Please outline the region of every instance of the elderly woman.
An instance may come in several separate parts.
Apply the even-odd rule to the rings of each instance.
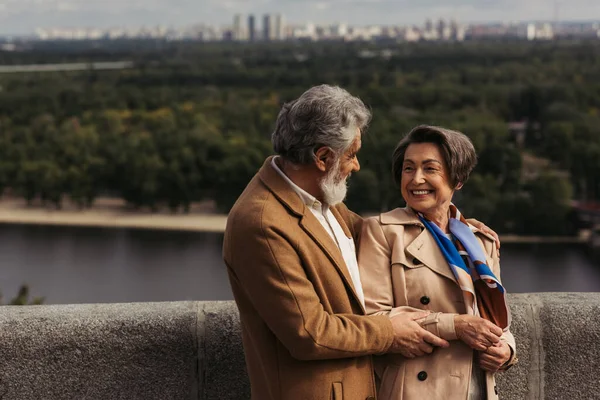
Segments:
[[[413,355],[384,355],[377,370],[381,380],[379,398],[383,400],[436,400],[498,399],[494,376],[497,371],[506,369],[516,361],[514,339],[509,330],[510,316],[500,279],[499,260],[494,239],[468,224],[452,201],[453,194],[463,186],[476,163],[476,153],[470,140],[462,133],[432,126],[418,126],[400,141],[393,155],[393,174],[407,205],[364,221],[358,256],[367,313],[394,315],[405,311],[430,310],[428,316],[413,322],[451,343],[449,348],[420,347]]]

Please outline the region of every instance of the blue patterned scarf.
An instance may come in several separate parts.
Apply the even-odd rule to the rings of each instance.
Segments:
[[[491,269],[486,263],[486,258],[482,247],[467,222],[457,208],[451,203],[449,214],[449,229],[456,241],[449,239],[443,231],[434,223],[426,219],[421,213],[417,213],[419,218],[434,238],[451,269],[462,291],[468,315],[476,315],[475,310],[479,310],[479,315],[505,330],[510,326],[510,311],[507,305],[505,290]]]

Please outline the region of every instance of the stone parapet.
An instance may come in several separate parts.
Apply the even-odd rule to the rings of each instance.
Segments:
[[[234,302],[176,302],[172,303],[149,303],[37,306],[0,306],[0,400],[54,399],[185,399],[204,400],[249,399],[249,386],[245,369],[238,314]],[[499,375],[498,384],[501,400],[532,399],[600,399],[600,293],[539,293],[510,295],[513,323],[511,330],[516,337],[519,363],[507,372]]]

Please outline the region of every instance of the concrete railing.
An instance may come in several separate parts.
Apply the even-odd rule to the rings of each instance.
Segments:
[[[0,400],[48,399],[145,399],[249,399],[249,391],[240,336],[239,319],[234,302],[175,302],[122,304],[0,307]],[[499,377],[501,399],[600,399],[600,293],[545,293],[511,295],[510,300],[513,316],[512,332],[516,335],[520,363]]]

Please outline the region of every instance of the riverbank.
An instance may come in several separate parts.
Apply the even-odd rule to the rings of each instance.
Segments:
[[[189,213],[151,212],[147,210],[134,210],[127,207],[121,200],[115,199],[102,198],[97,200],[91,209],[79,210],[76,206],[67,204],[62,209],[58,210],[37,204],[29,206],[21,199],[0,200],[0,224],[18,224],[41,225],[72,226],[107,228],[144,229],[184,231],[211,232],[219,233],[224,231],[228,215],[216,213],[214,205],[209,202],[193,204]],[[501,235],[501,243],[517,243],[534,244],[538,243],[565,244],[576,244],[587,243],[589,233],[583,232],[578,236],[535,236]]]
[[[226,225],[227,215],[213,213],[214,207],[209,203],[199,203],[192,206],[189,214],[164,212],[151,212],[147,210],[134,210],[127,207],[122,200],[103,198],[97,200],[92,208],[80,210],[74,205],[67,204],[60,210],[46,207],[36,204],[29,206],[20,199],[0,201],[0,224],[18,224],[41,225],[73,226],[107,228],[119,228],[188,231],[209,232],[223,232]]]

